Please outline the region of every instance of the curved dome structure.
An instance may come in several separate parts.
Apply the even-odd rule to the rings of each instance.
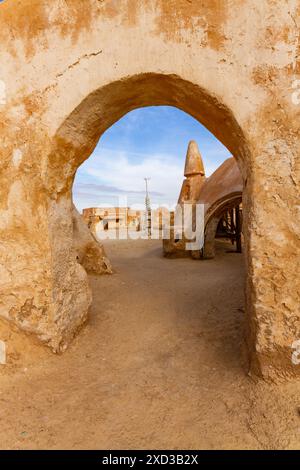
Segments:
[[[205,206],[205,216],[208,217],[213,212],[220,202],[236,195],[241,196],[243,189],[243,180],[236,161],[233,156],[224,161],[224,163],[208,178],[207,178],[202,187],[200,193],[198,203],[203,203]]]
[[[205,220],[205,234],[203,252],[203,258],[213,258],[215,253],[214,246],[215,237],[218,224],[223,213],[236,207],[242,202],[243,182],[242,177],[235,159],[232,157],[226,160],[204,183],[201,189],[198,203],[204,204]]]

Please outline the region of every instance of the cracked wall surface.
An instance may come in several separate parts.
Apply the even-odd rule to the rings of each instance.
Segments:
[[[253,371],[268,377],[284,377],[296,375],[300,371],[291,362],[291,345],[300,335],[299,288],[299,235],[300,231],[299,190],[299,110],[293,85],[299,77],[299,0],[260,0],[222,0],[205,2],[198,0],[119,0],[85,0],[83,9],[81,1],[7,0],[0,5],[0,132],[1,138],[0,161],[0,316],[37,336],[56,351],[63,350],[86,319],[91,300],[86,271],[74,258],[71,190],[75,173],[79,165],[90,155],[102,133],[127,112],[139,106],[166,104],[176,106],[195,117],[224,143],[237,160],[244,180],[244,200],[246,257],[248,274],[246,291],[248,326],[247,338],[250,366]]]

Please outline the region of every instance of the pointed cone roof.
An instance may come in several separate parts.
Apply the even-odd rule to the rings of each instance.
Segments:
[[[199,174],[204,175],[205,175],[205,172],[203,163],[201,155],[199,151],[198,146],[196,142],[192,140],[189,143],[186,156],[184,175],[186,177]]]

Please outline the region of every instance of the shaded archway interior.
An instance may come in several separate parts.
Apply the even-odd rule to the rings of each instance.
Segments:
[[[234,192],[232,193],[227,195],[219,200],[216,201],[209,209],[205,215],[205,226],[209,223],[211,219],[217,217],[215,218],[221,217],[222,213],[226,210],[228,210],[234,207],[242,202],[242,193],[238,192]]]
[[[232,194],[228,194],[226,197],[222,198],[215,203],[207,212],[205,216],[205,240],[203,250],[203,258],[208,259],[213,258],[215,254],[215,241],[218,224],[224,212],[230,210],[234,208],[242,203],[242,193],[238,192],[233,192]]]

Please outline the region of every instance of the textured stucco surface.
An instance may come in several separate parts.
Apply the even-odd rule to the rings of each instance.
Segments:
[[[63,350],[86,318],[90,297],[86,273],[74,258],[71,189],[76,169],[90,154],[102,133],[126,112],[140,106],[163,104],[178,106],[199,120],[224,143],[237,160],[243,176],[247,278],[248,349],[252,370],[267,376],[287,376],[299,373],[299,369],[291,363],[291,343],[300,336],[299,287],[300,272],[299,253],[300,214],[299,209],[299,107],[292,101],[293,83],[299,76],[299,0],[260,0],[179,1],[149,0],[91,0],[81,1],[7,0],[0,7],[0,54],[1,60],[0,131],[1,143],[0,156],[1,174],[0,197],[0,315],[39,337],[55,350]]]

